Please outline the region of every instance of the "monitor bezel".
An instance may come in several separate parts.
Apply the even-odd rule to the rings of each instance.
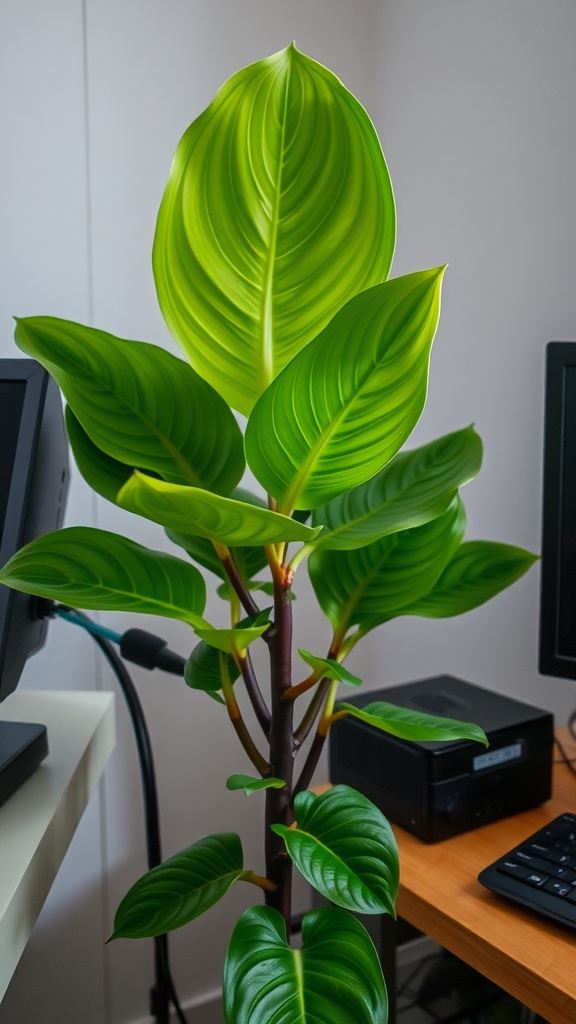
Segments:
[[[543,674],[576,680],[576,657],[560,652],[559,645],[560,591],[562,568],[560,558],[564,524],[563,474],[566,455],[566,395],[567,369],[572,368],[576,374],[576,341],[552,341],[546,345],[546,365],[542,507],[542,530],[539,637],[539,671]]]

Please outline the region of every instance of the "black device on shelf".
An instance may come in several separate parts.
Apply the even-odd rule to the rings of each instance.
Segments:
[[[33,359],[2,359],[0,367],[0,567],[26,543],[62,525],[69,480],[68,447],[59,390],[47,371]],[[49,620],[35,615],[35,599],[0,585],[0,701],[5,700],[16,688],[27,659],[44,645]],[[0,805],[36,770],[48,751],[45,725],[38,724],[2,722],[0,726]]]
[[[540,626],[540,673],[576,680],[576,342],[550,342],[546,348],[545,417],[543,483]]]
[[[426,842],[436,842],[536,806],[551,797],[553,717],[549,712],[445,674],[361,695],[348,701],[359,707],[381,700],[417,711],[476,723],[484,729],[490,744],[486,751],[480,744],[467,740],[437,741],[407,741],[375,729],[352,716],[347,716],[334,724],[330,733],[329,764],[330,780],[334,783],[345,783],[362,791],[393,821]]]

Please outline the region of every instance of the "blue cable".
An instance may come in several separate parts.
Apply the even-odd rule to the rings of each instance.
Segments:
[[[56,607],[55,612],[58,616],[72,623],[81,627],[96,636],[100,636],[110,641],[119,645],[122,639],[122,635],[106,627],[102,626],[90,620],[81,618],[74,611],[66,611]]]

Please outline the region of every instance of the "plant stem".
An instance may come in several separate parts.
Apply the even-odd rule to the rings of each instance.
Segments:
[[[307,789],[315,771],[327,737],[332,720],[334,703],[338,682],[324,679],[323,684],[328,683],[328,687],[323,690],[323,695],[328,691],[324,705],[322,715],[313,741],[299,778],[294,788],[293,799],[301,791]]]
[[[248,615],[258,615],[260,610],[249,591],[238,571],[231,552],[229,548],[216,542],[213,542],[216,551],[222,562],[228,578],[242,605]]]
[[[265,834],[266,877],[276,885],[276,891],[266,894],[266,903],[280,912],[285,919],[287,939],[290,935],[292,863],[287,853],[283,839],[272,831],[271,824],[291,825],[293,820],[291,797],[295,748],[293,733],[293,703],[282,699],[291,682],[292,608],[289,586],[291,577],[276,564],[274,573],[274,596],[275,614],[274,629],[269,643],[271,671],[271,715],[269,760],[272,774],[284,780],[287,785],[281,789],[268,789],[266,793]]]
[[[221,658],[222,691],[230,720],[246,753],[263,778],[270,774],[270,766],[258,750],[247,729],[242,717],[224,659]]]
[[[259,687],[254,670],[249,652],[247,651],[245,657],[239,658],[238,663],[246,689],[257,719],[267,739],[269,738],[271,716]]]

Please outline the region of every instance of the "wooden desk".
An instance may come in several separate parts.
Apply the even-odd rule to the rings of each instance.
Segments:
[[[424,844],[398,827],[394,827],[400,850],[401,881],[397,907],[398,915],[435,940],[552,1024],[576,1024],[576,933],[534,915],[490,892],[477,882],[477,875],[483,868],[562,812],[576,810],[576,778],[565,765],[556,765],[554,771],[553,798],[538,808],[433,845]],[[576,756],[576,743],[561,730],[560,735],[569,756]]]
[[[0,809],[0,1001],[3,996],[89,799],[97,784],[114,744],[115,735],[114,694],[101,692],[48,692],[15,692],[1,705],[0,716],[3,720],[38,722],[47,725],[50,753],[40,767]]]

